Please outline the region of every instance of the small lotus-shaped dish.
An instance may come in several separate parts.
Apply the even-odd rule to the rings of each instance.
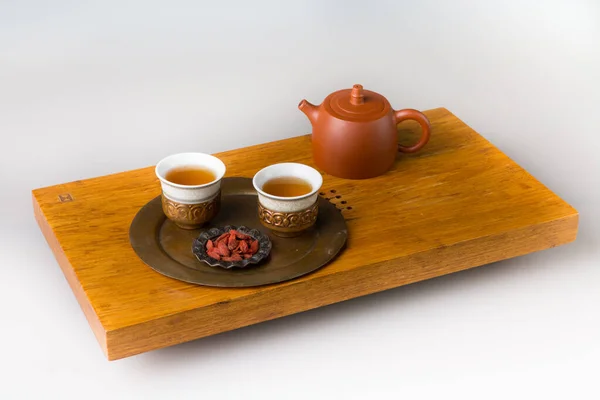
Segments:
[[[230,225],[222,227],[212,228],[201,233],[194,241],[192,248],[193,253],[200,261],[204,262],[213,267],[221,267],[226,269],[239,268],[244,268],[262,261],[268,256],[272,248],[272,244],[269,238],[256,229],[251,229],[244,226],[233,226]],[[215,240],[223,234],[231,231],[232,229],[242,234],[247,235],[258,241],[259,246],[258,251],[249,258],[238,261],[230,261],[218,260],[208,255],[206,247],[208,240]]]

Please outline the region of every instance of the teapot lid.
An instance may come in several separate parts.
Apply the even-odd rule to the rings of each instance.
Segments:
[[[386,98],[377,93],[363,89],[363,85],[355,84],[352,89],[346,89],[335,92],[331,94],[325,99],[324,104],[327,111],[334,116],[340,119],[358,122],[375,120],[381,118],[390,111],[391,107]]]

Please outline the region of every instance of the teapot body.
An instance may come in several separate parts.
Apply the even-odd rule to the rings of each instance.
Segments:
[[[425,115],[415,109],[406,109],[394,111],[385,97],[377,93],[363,89],[362,85],[355,84],[351,89],[340,90],[327,96],[321,105],[317,106],[302,99],[298,107],[309,119],[312,125],[312,141],[313,159],[317,167],[331,175],[348,179],[367,179],[383,174],[391,168],[398,152],[411,153],[419,150],[429,141],[430,125]],[[408,119],[416,120],[422,128],[422,134],[418,143],[409,147],[399,146],[397,138],[397,124]]]
[[[328,113],[321,111],[317,122],[313,124],[312,141],[313,160],[318,168],[331,175],[342,178],[351,179],[367,179],[383,174],[392,167],[398,152],[397,147],[397,133],[396,126],[392,112],[390,107],[389,112],[376,120],[366,121],[351,121],[340,119]]]

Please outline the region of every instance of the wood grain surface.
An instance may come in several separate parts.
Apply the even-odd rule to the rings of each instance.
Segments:
[[[323,195],[338,206],[347,220],[349,237],[346,249],[329,265],[310,275],[285,283],[256,288],[230,289],[203,287],[177,281],[156,273],[140,261],[130,246],[128,232],[131,221],[141,207],[160,193],[160,186],[151,167],[34,190],[33,199],[36,218],[92,328],[108,359],[113,360],[176,344],[411,283],[572,242],[577,236],[578,214],[575,210],[446,109],[439,108],[425,112],[432,122],[432,138],[421,152],[411,155],[399,154],[395,166],[387,174],[369,180],[351,181],[324,175]],[[306,135],[217,154],[227,165],[227,176],[252,176],[260,169],[275,162],[298,162],[311,165],[310,136]],[[411,122],[399,124],[399,136],[403,144],[418,136],[418,124]]]

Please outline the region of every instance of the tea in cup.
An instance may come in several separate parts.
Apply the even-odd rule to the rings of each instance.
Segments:
[[[162,193],[162,207],[166,216],[182,229],[196,229],[207,223],[218,214],[220,208],[221,192],[221,181],[226,171],[226,167],[222,161],[212,155],[201,153],[180,153],[163,158],[156,166],[155,173],[161,183]]]
[[[321,174],[313,168],[303,164],[295,163],[282,163],[271,165],[259,171],[253,178],[253,185],[258,194],[258,214],[261,224],[272,231],[276,236],[290,237],[297,236],[315,224],[318,214],[318,192],[322,185],[323,180]]]

